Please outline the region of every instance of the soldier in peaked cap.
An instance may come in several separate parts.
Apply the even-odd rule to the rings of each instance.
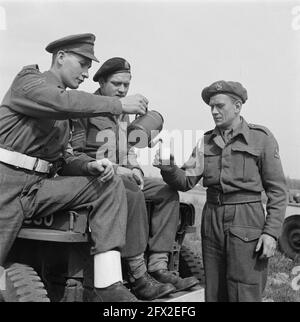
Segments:
[[[75,156],[68,143],[70,136],[69,119],[94,116],[107,112],[117,115],[123,113],[144,114],[148,103],[147,99],[139,94],[124,98],[99,96],[75,90],[87,77],[92,60],[98,61],[94,54],[95,35],[91,34],[81,34],[65,37],[50,43],[45,49],[53,55],[52,64],[49,71],[41,73],[37,65],[26,66],[18,73],[4,98],[0,107],[0,168],[1,174],[0,197],[0,262],[2,266],[25,218],[35,218],[48,215],[62,210],[89,209],[89,225],[93,242],[91,253],[94,257],[95,285],[95,296],[97,301],[136,301],[136,299],[122,283],[120,252],[125,242],[127,215],[127,202],[123,182],[116,176],[111,162],[107,159],[96,160],[82,153]],[[55,176],[57,172],[62,176]]]
[[[129,123],[129,117],[125,114],[118,116],[107,114],[82,120],[73,120],[73,138],[71,143],[74,151],[83,151],[93,158],[106,157],[118,166],[116,171],[121,177],[127,190],[127,197],[133,194],[139,197],[139,202],[132,204],[128,197],[128,216],[126,245],[123,255],[129,268],[131,287],[137,297],[143,299],[159,298],[168,292],[188,289],[197,284],[198,280],[194,277],[183,278],[176,276],[168,270],[168,259],[169,253],[172,249],[179,220],[179,198],[178,193],[165,184],[152,178],[145,177],[133,149],[127,147],[127,127]],[[100,88],[94,93],[99,96],[120,97],[126,97],[131,79],[131,66],[126,59],[119,57],[113,57],[104,62],[92,79],[100,84]],[[145,203],[145,199],[152,201],[153,210],[148,219]],[[144,258],[144,252],[147,247],[148,258],[147,267]],[[149,237],[149,227],[151,227],[151,234]],[[153,277],[157,282],[153,284]],[[116,139],[106,140],[111,137]]]
[[[72,52],[82,56],[94,61],[99,62],[97,58],[95,57],[94,53],[94,49],[95,35],[88,33],[84,34],[67,36],[52,42],[47,45],[46,50],[50,53],[56,53],[62,49],[66,52]]]
[[[261,301],[266,281],[268,259],[275,254],[276,240],[279,237],[287,203],[287,191],[285,179],[278,151],[278,145],[272,133],[264,126],[249,124],[240,115],[242,105],[247,99],[247,91],[240,83],[220,80],[203,89],[202,98],[210,107],[215,124],[215,128],[205,133],[194,149],[191,157],[181,169],[174,165],[174,158],[169,159],[169,165],[163,166],[157,153],[155,159],[165,181],[178,190],[186,191],[192,188],[203,176],[203,184],[207,189],[207,199],[203,209],[201,229],[202,243],[202,253],[204,265],[206,282],[205,295],[207,301]],[[266,205],[266,217],[262,203],[262,194],[264,190],[268,198]],[[164,165],[168,160],[163,160]]]

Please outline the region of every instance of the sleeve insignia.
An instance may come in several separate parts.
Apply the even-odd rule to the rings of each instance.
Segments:
[[[22,89],[26,93],[33,89],[34,88],[39,86],[45,83],[45,79],[43,78],[37,78],[39,79],[35,79],[25,84]]]

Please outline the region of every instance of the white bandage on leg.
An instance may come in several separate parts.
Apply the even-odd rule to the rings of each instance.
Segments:
[[[97,288],[104,288],[109,286],[119,281],[123,281],[122,274],[121,263],[120,252],[112,250],[114,251],[109,251],[102,253],[94,255],[94,286]]]

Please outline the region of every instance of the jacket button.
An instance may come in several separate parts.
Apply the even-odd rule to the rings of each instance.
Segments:
[[[243,239],[246,241],[248,241],[248,238],[246,237]]]

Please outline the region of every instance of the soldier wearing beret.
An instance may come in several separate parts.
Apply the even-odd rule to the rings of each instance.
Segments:
[[[73,133],[72,146],[75,152],[84,152],[95,159],[106,157],[118,166],[116,171],[122,178],[128,194],[139,190],[142,195],[139,203],[145,206],[145,199],[151,200],[154,206],[148,220],[146,211],[141,212],[141,207],[133,207],[128,203],[129,212],[137,214],[129,216],[135,218],[139,216],[140,220],[129,220],[127,224],[127,254],[126,261],[129,267],[131,286],[137,297],[144,298],[146,293],[150,294],[156,289],[157,297],[165,287],[160,286],[171,283],[178,291],[188,289],[199,283],[195,277],[183,278],[175,275],[168,270],[168,256],[174,243],[179,217],[179,198],[178,193],[165,184],[156,179],[144,177],[142,169],[138,163],[133,149],[121,143],[127,142],[127,127],[129,123],[129,117],[125,113],[118,116],[109,113],[100,116],[77,120],[73,120]],[[131,79],[131,66],[124,58],[114,57],[104,62],[92,79],[101,86],[95,93],[98,96],[124,98],[127,94]],[[144,252],[147,246],[149,255],[147,268],[144,261]],[[137,232],[140,232],[140,242],[136,243]],[[116,140],[107,140],[112,135]],[[141,218],[145,217],[146,221],[142,222]],[[152,284],[153,278],[158,282]]]
[[[274,253],[284,217],[287,201],[287,192],[285,178],[282,168],[276,140],[270,131],[264,126],[249,124],[240,115],[242,105],[247,101],[247,91],[240,83],[228,81],[218,81],[205,88],[202,92],[202,99],[211,107],[211,111],[216,127],[212,130],[206,132],[193,151],[192,155],[182,168],[178,168],[174,163],[174,156],[170,157],[169,164],[163,166],[158,153],[155,157],[155,165],[161,169],[161,173],[165,181],[174,188],[181,191],[187,191],[196,185],[202,177],[207,196],[206,203],[203,208],[201,229],[202,243],[202,251],[206,280],[205,296],[207,301],[261,301],[266,281],[268,260]],[[261,200],[263,191],[267,194],[266,215]]]
[[[53,55],[51,69],[41,74],[37,65],[26,66],[18,73],[4,98],[0,107],[0,167],[1,171],[0,202],[0,262],[2,266],[25,218],[35,218],[48,215],[63,210],[72,210],[89,209],[89,225],[93,242],[91,253],[94,257],[95,285],[95,295],[98,301],[133,301],[137,300],[122,283],[120,252],[125,243],[127,212],[126,194],[123,183],[114,173],[112,163],[107,159],[96,160],[84,154],[75,157],[68,144],[70,133],[69,118],[96,116],[107,111],[117,116],[123,113],[145,114],[148,100],[140,94],[125,98],[96,96],[76,89],[88,76],[88,70],[91,66],[92,60],[98,61],[94,54],[95,35],[91,34],[82,34],[64,37],[49,44],[45,49]],[[57,172],[65,176],[56,176]],[[98,271],[106,271],[101,275]]]

